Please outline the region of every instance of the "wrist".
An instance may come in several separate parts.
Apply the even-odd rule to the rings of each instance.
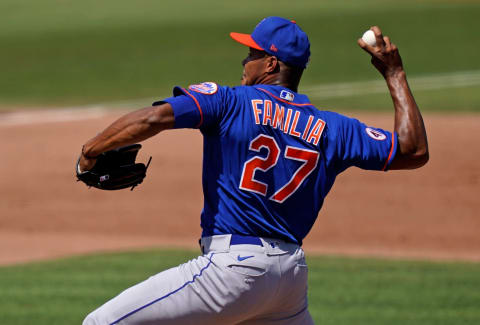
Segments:
[[[385,75],[385,79],[388,81],[390,79],[401,79],[406,78],[406,74],[402,67],[395,69],[394,69],[390,71],[386,71]]]

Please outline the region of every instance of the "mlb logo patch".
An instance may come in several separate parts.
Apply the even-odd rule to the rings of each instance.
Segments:
[[[188,88],[193,91],[204,94],[208,95],[212,95],[216,93],[218,89],[218,85],[216,83],[212,82],[204,82],[200,84],[190,85]]]
[[[280,94],[280,98],[284,99],[288,101],[293,102],[294,98],[294,94],[288,91],[284,90],[282,90]]]

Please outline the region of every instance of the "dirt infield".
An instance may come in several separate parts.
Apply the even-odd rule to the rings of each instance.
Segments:
[[[0,195],[0,265],[90,252],[155,246],[197,248],[197,241],[200,233],[199,214],[202,207],[201,176],[202,139],[198,132],[190,130],[168,131],[145,142],[139,159],[145,161],[150,153],[153,157],[147,180],[134,191],[104,192],[87,188],[74,180],[74,165],[82,143],[110,123],[119,113],[72,112],[60,118],[55,113],[35,112],[22,115],[0,114],[0,135],[3,139],[4,154],[0,166],[1,180]],[[355,255],[480,261],[480,147],[476,138],[480,121],[480,115],[447,116],[426,114],[425,119],[429,138],[431,158],[428,166],[416,171],[368,172],[353,168],[340,175],[304,245],[306,252]],[[392,115],[360,114],[351,114],[369,124],[392,129]]]

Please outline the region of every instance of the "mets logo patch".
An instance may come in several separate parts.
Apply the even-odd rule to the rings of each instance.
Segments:
[[[204,82],[200,84],[190,85],[188,88],[193,91],[204,94],[208,95],[212,95],[216,93],[218,90],[218,86],[216,83],[212,82]]]
[[[386,135],[381,132],[368,127],[365,130],[368,135],[372,138],[376,140],[377,140],[381,141],[386,139],[387,138]]]

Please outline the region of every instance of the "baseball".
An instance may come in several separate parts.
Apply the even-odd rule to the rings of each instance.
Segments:
[[[371,30],[367,30],[363,35],[361,39],[369,45],[374,47],[378,44],[376,44],[376,40],[374,32]]]

